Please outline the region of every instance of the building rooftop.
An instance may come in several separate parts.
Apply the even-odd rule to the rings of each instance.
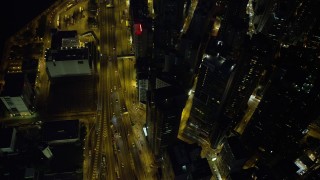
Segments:
[[[47,54],[47,61],[54,61],[52,60],[59,61],[72,60],[76,60],[89,59],[89,53],[88,48],[74,48],[72,49],[65,49],[53,50],[55,49],[50,50]]]
[[[51,48],[56,49],[60,49],[58,48],[62,47],[62,39],[69,38],[75,38],[77,36],[77,32],[76,30],[70,31],[56,31],[56,29],[54,29],[52,35]]]

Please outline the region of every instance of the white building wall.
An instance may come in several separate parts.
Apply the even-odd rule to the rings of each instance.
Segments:
[[[89,60],[83,59],[81,60],[76,60],[56,61],[48,61],[46,62],[50,77],[60,77],[64,76],[81,75],[89,75],[91,74],[91,70],[89,64]]]
[[[19,97],[11,97],[7,96],[5,97],[1,97],[2,102],[4,103],[6,107],[13,116],[19,115],[24,116],[26,116],[31,115],[31,114],[27,106],[23,100],[22,97],[18,96]],[[17,111],[13,111],[14,107]]]

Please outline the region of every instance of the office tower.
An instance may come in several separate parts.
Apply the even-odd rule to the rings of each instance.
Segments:
[[[207,159],[201,157],[200,155],[201,151],[201,147],[195,144],[191,145],[180,140],[177,140],[176,143],[168,147],[168,152],[169,160],[172,165],[173,172],[175,177],[173,178],[176,179],[210,179],[212,175],[210,167],[208,163]]]
[[[1,92],[0,97],[2,101],[6,107],[11,117],[12,116],[26,116],[31,115],[33,114],[35,110],[34,106],[35,100],[34,95],[35,97],[35,92],[33,88],[34,86],[35,77],[27,76],[27,74],[23,73],[9,73],[5,75],[5,81],[4,90]]]
[[[259,83],[264,76],[264,72],[265,68],[271,64],[271,60],[275,53],[275,48],[272,42],[265,36],[261,34],[255,34],[249,39],[247,38],[243,46],[244,47],[241,51],[241,54],[239,55],[234,68],[234,76],[230,79],[229,88],[224,102],[220,110],[220,118],[217,120],[226,125],[222,126],[216,130],[212,130],[210,135],[212,145],[215,144],[217,145],[221,139],[220,139],[218,134],[219,130],[225,129],[225,131],[232,131],[235,127],[241,120],[244,116],[246,111],[251,108],[248,104],[251,96],[260,96],[256,94],[257,89],[259,89]]]
[[[187,16],[184,20],[183,26],[180,32],[179,42],[176,47],[178,54],[181,58],[180,66],[185,68],[181,76],[185,76],[185,84],[188,84],[189,88],[191,88],[195,77],[202,59],[203,54],[206,48],[208,40],[210,36],[210,30],[212,22],[212,10],[214,6],[214,1],[200,1],[196,3],[194,0],[191,4],[188,1],[186,5]],[[189,82],[186,80],[189,79]]]
[[[139,0],[137,1],[130,1],[130,7],[129,11],[131,22],[130,20],[131,33],[133,37],[133,47],[134,55],[136,59],[136,65],[135,63],[137,78],[138,94],[139,102],[145,104],[147,100],[148,80],[148,75],[149,67],[151,63],[152,59],[153,37],[153,22],[149,14],[147,1]]]
[[[220,152],[219,153],[218,157],[214,157],[212,161],[215,161],[216,166],[222,179],[227,179],[231,177],[229,176],[233,173],[241,171],[243,166],[248,159],[248,156],[245,148],[238,136],[230,136],[232,137],[225,138],[222,142],[222,147]]]
[[[153,3],[155,17],[154,20],[154,38],[153,42],[154,44],[152,65],[156,70],[161,72],[163,70],[165,62],[165,58],[169,53],[174,51],[179,41],[179,33],[182,27],[185,16],[186,6],[187,1],[183,0],[174,1],[166,0],[164,1],[154,0]]]
[[[149,69],[152,59],[152,45],[150,46],[152,43],[152,32],[151,28],[147,28],[147,24],[151,22],[148,22],[144,23],[140,23],[134,24],[135,28],[141,28],[142,33],[138,35],[138,34],[134,33],[133,38],[134,36],[134,49],[136,60],[136,65],[135,63],[136,71],[136,75],[138,90],[138,97],[139,102],[145,104],[147,100],[146,95],[147,97],[146,93],[149,88],[148,83],[149,85]]]
[[[238,119],[238,116],[242,116],[244,111],[247,107],[248,100],[250,96],[258,85],[258,83],[262,75],[263,71],[267,64],[271,63],[270,59],[274,53],[272,47],[272,43],[268,42],[268,40],[262,33],[257,35],[253,35],[252,39],[247,39],[244,44],[244,48],[242,51],[235,68],[236,74],[230,87],[230,94],[224,108],[223,113],[226,116],[230,119]]]
[[[237,118],[243,116],[242,112],[245,106],[243,99],[249,95],[253,88],[257,89],[251,94],[261,99],[252,117],[250,121],[241,138],[244,144],[249,150],[252,156],[246,165],[247,170],[243,170],[238,174],[246,175],[250,174],[256,177],[264,176],[275,179],[292,178],[306,178],[317,170],[317,152],[315,147],[305,140],[308,135],[310,123],[319,117],[317,107],[319,107],[319,64],[318,60],[319,54],[316,50],[319,44],[317,36],[320,22],[314,18],[317,13],[313,7],[317,5],[318,1],[283,1],[279,3],[274,1],[259,1],[252,3],[256,13],[250,15],[255,25],[255,32],[247,42],[249,51],[245,51],[241,56],[249,61],[240,61],[242,65],[233,81],[239,85],[232,83],[230,96],[222,110],[223,116],[236,123]],[[246,86],[237,93],[233,85],[240,87]]]
[[[319,1],[311,0],[304,1],[300,0],[291,1],[287,0],[279,2],[272,0],[263,0],[261,1],[257,1],[254,3],[252,15],[252,23],[254,24],[254,28],[257,32],[261,32],[267,35],[274,40],[281,41],[283,45],[293,45],[298,43],[304,41],[305,35],[309,33],[313,25],[317,22],[316,18],[320,15],[317,7],[319,7]]]
[[[250,122],[249,126],[245,131],[242,138],[248,147],[250,147],[251,152],[259,152],[259,158],[265,159],[264,162],[269,166],[277,166],[282,163],[287,161],[292,162],[299,156],[302,149],[302,139],[308,131],[307,128],[310,123],[318,118],[320,114],[318,109],[320,104],[319,92],[320,88],[318,52],[314,49],[297,46],[290,46],[287,48],[281,48],[281,49],[273,67],[270,71],[270,77],[265,86],[263,93],[263,97]]]
[[[243,44],[244,39],[246,34],[248,30],[249,17],[246,13],[246,8],[248,1],[249,0],[241,1],[234,0],[230,0],[226,2],[226,8],[222,16],[221,15],[222,19],[221,24],[219,30],[217,39],[223,41],[223,43],[226,49],[230,49],[232,50],[239,49]]]
[[[167,0],[161,1],[163,0],[154,0],[153,3],[154,10],[155,16],[155,25],[154,23],[155,32],[156,36],[154,38],[155,48],[163,49],[174,49],[176,45],[178,42],[179,33],[182,27],[184,18],[185,18],[187,9],[186,10],[188,0],[179,0],[175,1]]]
[[[10,55],[8,58],[8,63],[5,70],[4,79],[4,84],[7,84],[2,87],[4,92],[2,94],[0,88],[0,96],[6,96],[3,100],[4,103],[12,116],[21,116],[30,115],[35,112],[35,95],[39,92],[36,89],[36,79],[39,72],[38,69],[38,59],[35,58],[42,56],[42,47],[41,43],[33,43],[35,44],[17,45],[12,45]],[[19,95],[23,98],[20,100]],[[17,111],[14,109],[19,109]]]
[[[219,115],[221,104],[224,100],[225,94],[228,90],[227,84],[229,80],[235,64],[232,60],[224,58],[224,57],[205,54],[202,62],[199,69],[198,78],[191,111],[190,118],[188,122],[188,126],[190,126],[191,133],[194,139],[199,139],[208,140],[209,135],[213,127],[218,125],[217,123],[217,119]]]
[[[154,1],[155,17],[155,22],[154,57],[151,66],[152,70],[155,70],[151,73],[150,92],[151,94],[159,90],[170,88],[170,86],[158,89],[156,89],[157,85],[156,81],[158,76],[167,76],[172,81],[164,81],[167,83],[180,88],[179,92],[181,99],[179,106],[181,109],[177,110],[175,114],[177,117],[181,117],[182,108],[184,106],[186,98],[186,93],[191,87],[194,76],[195,68],[197,61],[198,50],[201,42],[197,39],[199,32],[193,34],[191,31],[187,32],[187,38],[181,38],[180,33],[182,30],[182,26],[185,21],[190,9],[190,1]],[[205,26],[209,24],[205,19],[208,13],[201,14],[200,10],[195,21],[191,22],[192,26],[192,30],[196,30],[202,21],[207,23],[200,27],[204,30],[209,28]],[[151,121],[152,117],[147,115],[147,121]],[[179,125],[181,119],[177,120],[177,125]],[[147,113],[152,111],[147,107]],[[176,138],[178,128],[174,133]],[[184,42],[188,42],[189,43],[185,46]],[[197,42],[193,42],[196,38]],[[152,104],[152,99],[150,99],[150,100]],[[182,39],[185,41],[180,41]]]
[[[150,58],[152,55],[152,42],[153,36],[152,27],[152,22],[150,18],[142,18],[140,19],[135,19],[132,30],[133,39],[133,43],[134,49],[136,59],[142,58],[146,58],[146,57]]]
[[[208,38],[206,45],[202,62],[198,71],[198,81],[195,92],[189,120],[184,135],[199,143],[210,142],[211,147],[217,148],[219,144],[235,127],[239,123],[248,107],[248,103],[250,96],[256,92],[259,83],[264,75],[264,69],[271,63],[277,47],[267,36],[260,33],[249,36],[247,34],[249,30],[249,17],[246,13],[247,2],[233,1],[226,1],[224,10],[219,9],[217,6],[213,8],[215,11],[214,15],[219,15],[214,17],[213,30],[215,26],[219,27],[219,32],[212,34]],[[211,57],[216,60],[208,61]]]
[[[147,122],[148,140],[152,150],[155,155],[157,160],[161,160],[163,153],[168,145],[172,144],[177,137],[178,133],[182,110],[185,104],[187,98],[186,94],[189,84],[183,83],[187,81],[183,75],[187,67],[182,63],[183,59],[176,51],[176,46],[179,39],[179,35],[186,12],[186,1],[181,0],[177,1],[154,1],[153,4],[155,17],[154,22],[153,55],[148,68],[148,74],[147,111]]]
[[[134,0],[130,1],[130,7],[129,12],[131,21],[130,22],[131,33],[133,37],[133,46],[136,59],[149,57],[149,59],[152,55],[152,50],[153,32],[152,25],[153,22],[149,15],[147,1],[141,0],[137,0],[133,1]]]
[[[173,86],[166,86],[149,92],[150,97],[148,97],[149,101],[147,101],[147,120],[146,124],[147,134],[147,139],[150,146],[155,156],[157,161],[161,160],[163,153],[168,145],[172,144],[176,140],[178,133],[179,126],[181,117],[181,113],[185,103],[186,99],[186,94],[183,89]]]
[[[197,84],[189,121],[187,125],[187,129],[190,136],[197,142],[209,141],[212,147],[216,148],[219,143],[230,128],[229,126],[237,121],[236,117],[239,116],[240,111],[244,109],[252,91],[256,85],[262,70],[263,62],[257,57],[253,59],[254,53],[245,50],[247,49],[256,49],[251,44],[248,36],[246,35],[248,30],[248,17],[246,14],[246,7],[247,1],[228,1],[224,3],[224,8],[221,9],[219,3],[206,8],[214,11],[206,16],[212,16],[213,22],[211,22],[212,29],[207,29],[207,36],[204,36],[205,47],[202,44],[203,57],[202,62],[198,70],[198,80]],[[218,28],[218,33],[212,33]]]

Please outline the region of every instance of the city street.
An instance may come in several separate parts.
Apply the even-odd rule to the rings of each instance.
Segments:
[[[128,7],[121,1],[114,1],[112,5],[102,2],[99,4],[100,44],[100,64],[97,65],[100,67],[99,78],[97,115],[96,128],[94,136],[95,143],[92,155],[92,165],[88,174],[88,179],[153,179],[155,176],[155,169],[149,166],[154,162],[150,150],[146,144],[142,129],[145,119],[145,111],[139,105],[137,98],[136,83],[134,66],[135,60],[131,50],[132,45],[130,39],[130,32],[123,19],[125,16],[121,16]]]
[[[60,180],[155,180],[198,179],[320,179],[320,71],[320,24],[318,8],[320,1],[215,1],[107,0],[52,0],[33,2],[11,2],[5,6],[8,10],[3,11],[3,29],[1,36],[3,54],[0,64],[0,180],[9,179]]]
[[[92,30],[88,25],[88,7],[89,1],[84,0],[80,1],[58,1],[33,21],[29,26],[36,24],[43,15],[46,20],[44,37],[33,40],[43,44],[43,51],[39,58],[38,74],[36,82],[37,96],[37,105],[41,117],[45,117],[49,120],[54,119],[79,119],[87,125],[84,150],[83,175],[84,179],[138,179],[144,180],[157,179],[158,167],[154,164],[154,159],[145,137],[143,130],[146,119],[145,107],[138,102],[135,66],[136,61],[134,57],[129,15],[129,1],[122,0],[106,1],[99,1],[97,11],[98,26]],[[69,77],[64,84],[51,81],[46,72],[46,52],[51,46],[51,32],[52,28],[62,31],[76,30],[82,47],[86,42],[94,42],[100,55],[93,63],[93,76],[73,81]],[[29,124],[37,120],[39,113],[28,118],[22,117],[16,120],[9,120],[13,123]],[[66,93],[70,88],[76,90],[75,94],[82,97],[76,97],[70,92]],[[92,103],[96,106],[95,110],[90,109]],[[65,98],[60,98],[60,93],[64,93]],[[88,32],[92,32],[96,35],[88,36]],[[13,39],[11,44],[18,44]],[[20,122],[23,118],[25,123]],[[23,29],[20,34],[24,33]],[[80,101],[72,101],[76,99]]]

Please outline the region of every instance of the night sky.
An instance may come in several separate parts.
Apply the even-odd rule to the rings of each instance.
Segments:
[[[3,48],[5,40],[16,32],[23,27],[35,17],[52,4],[55,0],[10,0],[2,2],[0,13],[1,26],[0,41],[0,52],[1,56],[0,57],[2,57],[3,52]],[[3,58],[0,58],[0,62],[1,60]]]

